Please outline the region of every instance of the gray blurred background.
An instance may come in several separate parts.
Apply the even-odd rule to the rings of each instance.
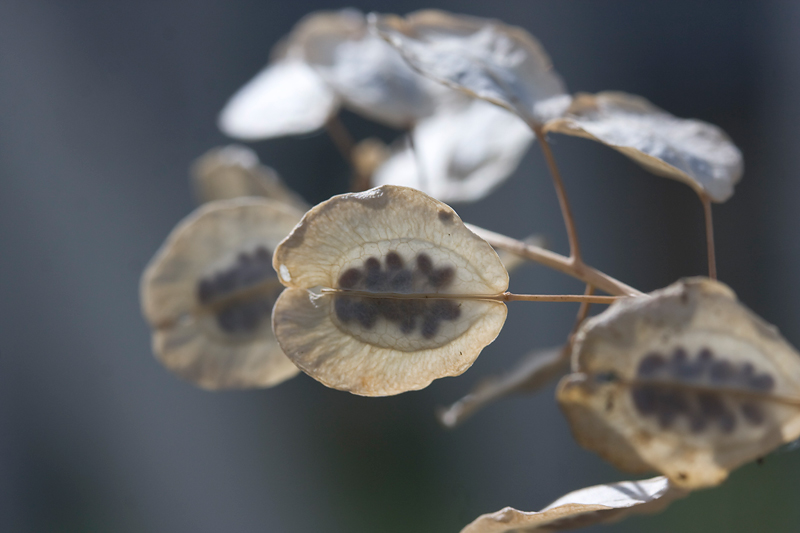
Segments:
[[[0,0],[0,532],[287,532],[454,532],[478,515],[508,505],[535,511],[569,490],[629,478],[575,444],[554,401],[552,386],[535,396],[507,399],[485,410],[454,432],[439,429],[433,408],[456,400],[482,377],[508,367],[527,350],[561,343],[577,311],[573,304],[512,304],[504,331],[463,377],[438,381],[423,391],[372,400],[330,390],[303,375],[269,391],[204,393],[168,373],[151,356],[149,330],[140,315],[137,290],[140,272],[173,226],[194,207],[186,172],[192,159],[227,140],[215,128],[216,115],[226,99],[267,61],[269,49],[306,12],[345,6],[323,1],[166,0],[147,2]],[[720,278],[732,286],[743,301],[800,346],[800,179],[800,135],[795,131],[800,109],[800,3],[789,1],[463,1],[354,1],[355,8],[403,13],[428,6],[500,19],[530,29],[544,44],[572,91],[622,90],[640,94],[678,116],[696,117],[722,126],[744,152],[747,171],[732,200],[715,208]],[[705,270],[701,205],[689,187],[649,175],[617,153],[585,140],[553,138],[588,262],[641,289],[652,290]],[[595,529],[607,531],[800,531],[800,452],[771,454],[762,465],[746,465],[721,487],[696,493],[660,514]],[[543,231],[558,252],[567,248],[553,189],[536,145],[514,176],[482,203],[456,207],[463,219],[518,237]],[[253,143],[260,156],[312,203],[344,191],[349,172],[326,135]],[[511,289],[519,292],[576,292],[581,284],[531,264],[514,273]],[[343,119],[359,137],[375,133],[389,140],[396,134],[346,114]]]

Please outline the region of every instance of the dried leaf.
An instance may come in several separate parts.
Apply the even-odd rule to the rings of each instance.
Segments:
[[[724,132],[716,126],[698,120],[677,118],[655,106],[642,97],[619,92],[603,92],[596,95],[580,94],[575,98],[566,116],[549,122],[545,126],[545,130],[594,140],[618,150],[654,174],[682,181],[692,187],[699,194],[707,194],[714,202],[724,202],[732,196],[734,186],[741,178],[743,171],[743,158],[741,153]]]
[[[459,425],[481,408],[497,400],[516,393],[531,393],[539,389],[567,371],[569,364],[569,358],[563,347],[558,347],[545,350],[536,350],[528,354],[520,360],[512,370],[501,376],[492,377],[482,380],[473,391],[447,408],[437,413],[440,422],[446,427],[451,429]]]
[[[218,119],[219,129],[228,136],[244,140],[254,140],[308,133],[321,128],[331,116],[335,115],[339,107],[338,97],[321,76],[311,67],[299,60],[285,60],[269,65],[234,94],[224,107]]]
[[[327,386],[367,396],[390,395],[426,387],[433,379],[461,374],[471,365],[484,346],[495,340],[507,316],[505,304],[484,298],[500,294],[507,288],[508,276],[492,247],[467,229],[451,208],[411,188],[384,186],[363,193],[339,195],[313,208],[276,250],[273,263],[287,289],[277,302],[272,325],[284,352],[304,371]]]
[[[425,76],[456,89],[489,101],[516,113],[531,125],[539,125],[562,114],[569,105],[570,98],[559,75],[553,70],[550,60],[539,43],[527,32],[520,28],[506,25],[498,21],[448,13],[435,10],[425,10],[412,13],[404,18],[394,15],[370,15],[370,22],[379,34],[397,49],[411,66]]]
[[[249,148],[239,145],[231,145],[210,150],[193,163],[190,173],[196,194],[201,203],[247,196],[259,196],[272,199],[291,205],[304,212],[310,208],[298,195],[285,186],[275,170],[267,166],[260,164],[256,153]]]
[[[619,301],[603,313],[587,321],[578,333],[573,352],[573,374],[562,379],[557,396],[577,441],[622,469],[637,472],[657,470],[667,476],[675,485],[692,489],[720,484],[731,470],[800,436],[800,355],[771,327],[738,302],[730,289],[723,284],[703,278],[689,278],[647,296]]]
[[[615,522],[634,514],[647,514],[659,512],[675,500],[686,496],[687,492],[671,486],[666,477],[659,477],[638,481],[629,481],[593,486],[569,493],[538,512],[524,512],[508,507],[494,513],[482,515],[463,529],[460,533],[501,533],[539,531],[555,531],[571,529],[602,523]]]
[[[389,184],[413,187],[443,201],[456,202],[475,201],[487,195],[515,170],[534,138],[529,128],[514,114],[478,99],[472,99],[443,106],[433,115],[419,122],[413,131],[413,147],[403,141],[393,155],[375,173],[373,180],[376,185]]]
[[[299,370],[281,351],[272,332],[269,319],[274,302],[283,289],[271,265],[272,251],[300,219],[303,212],[272,200],[249,197],[206,203],[177,225],[145,270],[141,283],[141,298],[143,313],[154,330],[153,345],[156,356],[165,366],[183,378],[207,389],[262,387],[275,385],[297,374]]]

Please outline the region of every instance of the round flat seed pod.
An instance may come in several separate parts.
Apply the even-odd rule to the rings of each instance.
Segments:
[[[487,195],[514,172],[534,138],[532,132],[518,116],[480,99],[470,99],[441,107],[435,114],[419,122],[413,130],[414,144],[412,148],[405,138],[400,139],[398,150],[375,172],[373,180],[376,185],[386,184],[411,186],[445,202],[466,202],[479,200]]]
[[[250,197],[212,202],[199,208],[175,228],[147,267],[142,277],[140,290],[143,314],[154,330],[153,345],[156,357],[174,373],[206,389],[265,387],[277,384],[297,374],[298,369],[282,352],[272,332],[270,316],[275,301],[283,289],[272,267],[272,251],[300,219],[303,212],[271,200]]]
[[[310,207],[295,193],[285,186],[275,170],[260,163],[255,152],[247,147],[239,145],[230,145],[212,149],[195,161],[190,170],[191,179],[198,199],[202,203],[248,196],[258,196],[268,198],[291,205],[304,212]]]
[[[508,275],[493,248],[466,228],[451,208],[418,191],[404,187],[384,186],[363,193],[339,195],[313,208],[275,251],[273,266],[288,289],[279,297],[273,317],[273,329],[285,353],[305,372],[330,387],[366,396],[383,396],[424,388],[434,379],[462,374],[473,362],[482,349],[498,335],[507,314],[504,303],[486,298],[499,295],[507,289]]]
[[[641,97],[620,92],[603,92],[596,95],[580,94],[574,99],[566,115],[547,123],[544,130],[595,140],[624,154],[654,174],[684,182],[700,194],[704,194],[716,202],[724,202],[732,196],[735,185],[743,174],[743,158],[740,151],[720,128],[700,120],[678,118],[662,110]]]
[[[629,481],[593,486],[572,492],[560,498],[539,512],[526,512],[508,507],[494,513],[482,515],[463,529],[460,533],[520,533],[534,531],[554,531],[569,530],[601,523],[615,522],[634,514],[649,514],[661,511],[672,502],[685,496],[687,492],[671,485],[666,477],[659,477],[638,481]]]
[[[231,137],[244,140],[255,140],[308,133],[320,129],[339,109],[338,97],[319,74],[304,62],[299,60],[286,59],[267,66],[233,95],[222,110],[218,119],[218,126],[223,133]]]
[[[571,425],[576,440],[622,469],[639,472],[656,470],[667,476],[677,486],[692,489],[720,484],[732,469],[766,454],[782,444],[800,438],[800,355],[771,327],[738,302],[731,290],[722,284],[702,277],[680,281],[647,297],[624,299],[612,305],[607,311],[587,321],[577,335],[573,353],[573,374],[563,379],[558,388],[558,400]]]
[[[540,44],[526,31],[520,28],[506,25],[498,21],[462,15],[456,15],[436,10],[423,10],[405,16],[370,14],[370,22],[379,34],[397,49],[411,66],[425,76],[461,91],[501,106],[519,115],[531,125],[539,125],[562,114],[570,104],[570,98],[560,77],[553,69],[549,58]]]

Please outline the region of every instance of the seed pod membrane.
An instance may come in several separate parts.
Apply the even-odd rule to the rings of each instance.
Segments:
[[[302,216],[302,212],[275,201],[250,197],[212,202],[199,208],[176,227],[145,270],[141,283],[142,312],[154,330],[153,345],[156,356],[165,366],[180,376],[206,389],[262,387],[275,385],[296,374],[298,369],[281,351],[272,333],[270,317],[273,305],[283,288],[272,268],[272,251]]]
[[[573,374],[561,380],[557,397],[578,442],[623,469],[636,472],[658,470],[678,486],[693,489],[721,484],[731,470],[800,437],[800,355],[771,327],[738,302],[730,289],[720,283],[702,278],[685,279],[646,297],[622,300],[584,324],[577,336],[573,352]]]
[[[672,502],[686,495],[686,491],[671,486],[666,477],[659,477],[638,481],[629,481],[593,486],[572,492],[560,498],[539,512],[524,512],[508,507],[494,513],[482,515],[463,529],[460,533],[500,533],[569,530],[601,523],[615,522],[634,514],[647,514],[659,512]]]
[[[570,98],[560,77],[553,69],[549,58],[540,44],[525,30],[493,20],[454,14],[436,10],[422,10],[405,16],[370,14],[370,22],[379,34],[397,49],[411,66],[425,76],[461,91],[501,106],[517,114],[530,124],[537,125],[562,114],[569,105]]]
[[[321,128],[331,116],[335,115],[339,108],[339,99],[321,76],[311,67],[302,61],[294,59],[286,59],[267,66],[233,95],[220,113],[217,124],[224,135],[243,140],[255,140],[309,133]]]
[[[743,158],[740,151],[720,128],[699,120],[678,118],[662,110],[641,97],[620,92],[601,92],[596,95],[588,94],[577,94],[565,116],[548,122],[544,130],[596,140],[622,153],[652,173],[686,183],[700,194],[707,194],[714,202],[724,202],[732,196],[734,186],[741,178],[743,171]]]
[[[401,138],[395,147],[395,153],[376,171],[374,183],[409,186],[423,191],[440,200],[450,202],[464,202],[475,201],[487,195],[514,172],[534,138],[528,126],[514,114],[482,100],[461,98],[439,108],[435,114],[420,121],[411,133],[414,139],[412,148],[407,138]]]
[[[435,378],[462,374],[499,332],[507,314],[504,303],[481,298],[500,294],[507,288],[508,275],[492,247],[467,229],[451,208],[411,188],[384,186],[361,193],[336,196],[312,209],[276,250],[273,265],[288,289],[278,300],[273,318],[274,331],[285,353],[305,372],[328,386],[366,396],[389,395],[425,387]]]

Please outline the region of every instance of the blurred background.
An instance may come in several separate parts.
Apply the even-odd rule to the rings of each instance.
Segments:
[[[267,391],[208,393],[176,378],[155,362],[138,300],[138,276],[173,226],[195,207],[186,176],[190,162],[209,148],[228,142],[215,127],[216,115],[228,97],[266,63],[270,47],[306,12],[346,6],[326,1],[163,0],[159,2],[0,0],[0,532],[343,532],[455,532],[478,515],[507,506],[536,511],[564,493],[589,485],[631,478],[575,444],[553,398],[553,385],[534,396],[511,398],[490,406],[453,432],[439,428],[433,410],[460,397],[484,376],[502,371],[530,349],[561,344],[577,311],[573,304],[512,304],[504,331],[463,377],[436,381],[423,391],[372,400],[330,390],[304,375]],[[642,95],[676,115],[699,118],[723,127],[745,154],[746,172],[732,200],[715,208],[719,274],[749,306],[800,346],[800,216],[800,154],[796,124],[800,111],[800,3],[791,1],[505,1],[353,1],[353,8],[402,13],[428,6],[500,19],[526,28],[541,40],[572,91],[622,90]],[[649,175],[614,151],[584,140],[559,136],[552,140],[571,197],[587,262],[645,291],[661,288],[682,276],[705,273],[702,208],[694,193],[682,184]],[[661,514],[594,529],[605,531],[800,531],[800,451],[775,453],[735,472],[724,486],[690,495]],[[568,250],[555,195],[540,152],[534,144],[515,175],[481,203],[456,207],[463,219],[520,238],[534,232],[546,233],[555,251]],[[349,172],[327,136],[319,135],[253,143],[260,156],[313,204],[345,190]],[[532,264],[514,273],[511,288],[517,292],[581,292],[581,284]],[[345,113],[344,121],[358,137],[375,134],[389,140],[397,134]]]

